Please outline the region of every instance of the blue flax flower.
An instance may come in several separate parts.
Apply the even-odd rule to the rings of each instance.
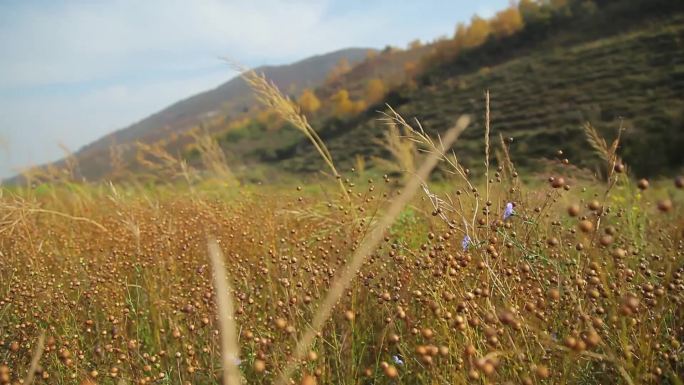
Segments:
[[[400,366],[404,365],[404,361],[402,360],[400,356],[396,355],[395,354],[392,358],[395,364]]]
[[[466,234],[462,241],[462,245],[461,243],[464,252],[467,251],[471,243],[471,238],[467,235]]]
[[[514,214],[513,204],[510,202],[506,204],[505,209],[503,215],[503,219],[506,220]]]

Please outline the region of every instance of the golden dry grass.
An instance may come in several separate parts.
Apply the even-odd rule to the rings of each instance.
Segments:
[[[684,286],[684,222],[682,180],[635,184],[617,154],[620,139],[609,147],[594,129],[586,128],[592,145],[606,154],[606,181],[581,179],[572,165],[559,158],[549,174],[528,185],[519,177],[502,136],[500,164],[489,166],[493,145],[486,138],[487,181],[474,180],[449,148],[469,121],[465,116],[442,138],[429,138],[416,121],[410,124],[391,107],[383,119],[396,126],[421,152],[415,159],[420,168],[400,184],[388,177],[340,175],[324,147],[317,146],[321,156],[330,160],[334,179],[317,187],[272,186],[214,189],[181,163],[168,160],[171,169],[189,174],[181,183],[144,188],[138,185],[82,185],[55,183],[40,188],[5,189],[0,197],[0,383],[177,384],[255,383],[407,384],[524,383],[681,383]],[[300,112],[262,77],[251,81],[287,120],[296,121],[315,147],[319,140]],[[440,184],[431,183],[428,175],[438,165],[452,176]],[[35,338],[45,329],[44,349]],[[211,162],[225,162],[217,154]]]

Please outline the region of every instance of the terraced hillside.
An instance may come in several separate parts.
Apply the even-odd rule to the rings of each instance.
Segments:
[[[554,49],[535,50],[493,66],[465,72],[463,62],[456,62],[430,74],[418,88],[403,87],[389,95],[388,100],[406,118],[418,117],[426,129],[433,133],[446,129],[462,113],[477,113],[475,125],[464,134],[454,150],[469,167],[477,168],[479,164],[468,164],[470,159],[480,159],[483,145],[484,90],[489,89],[491,94],[492,135],[498,137],[499,132],[515,138],[512,157],[522,166],[553,154],[553,149],[563,149],[572,162],[583,166],[590,164],[593,155],[582,133],[582,125],[589,122],[611,137],[621,123],[626,129],[622,153],[635,172],[642,175],[662,171],[668,166],[672,171],[684,164],[684,40],[684,18],[681,14],[662,21],[648,23],[630,32]],[[378,154],[379,148],[371,139],[381,135],[383,127],[372,107],[362,116],[350,122],[330,122],[320,127],[321,133],[339,163],[350,165],[357,154],[367,157]],[[279,163],[296,172],[320,169],[317,158],[304,141],[280,152]]]

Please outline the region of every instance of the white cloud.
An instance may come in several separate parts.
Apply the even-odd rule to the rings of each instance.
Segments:
[[[0,61],[0,87],[17,87],[92,81],[133,70],[148,71],[155,69],[172,70],[181,65],[199,67],[208,65],[220,55],[228,55],[240,61],[253,62],[276,58],[284,59],[297,58],[312,52],[320,52],[361,40],[376,21],[354,14],[355,20],[347,20],[343,17],[325,19],[328,2],[308,0],[290,1],[266,0],[238,2],[225,2],[214,0],[188,2],[155,0],[142,2],[122,1],[113,2],[73,3],[63,7],[47,6],[25,7],[16,10],[17,15],[5,15],[5,20],[0,18],[0,47],[2,54],[13,59]]]

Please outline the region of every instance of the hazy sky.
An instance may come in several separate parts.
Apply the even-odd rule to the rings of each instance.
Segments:
[[[486,17],[507,6],[509,0],[228,0],[184,1],[162,0],[128,1],[24,1],[2,0],[0,4],[0,178],[7,177],[20,167],[56,160],[63,155],[59,143],[74,151],[106,134],[144,118],[178,100],[217,86],[235,75],[217,58],[227,56],[247,65],[280,64],[347,47],[383,47],[388,44],[402,46],[414,39],[431,40],[441,35],[452,34],[456,22],[468,20],[474,12]]]

